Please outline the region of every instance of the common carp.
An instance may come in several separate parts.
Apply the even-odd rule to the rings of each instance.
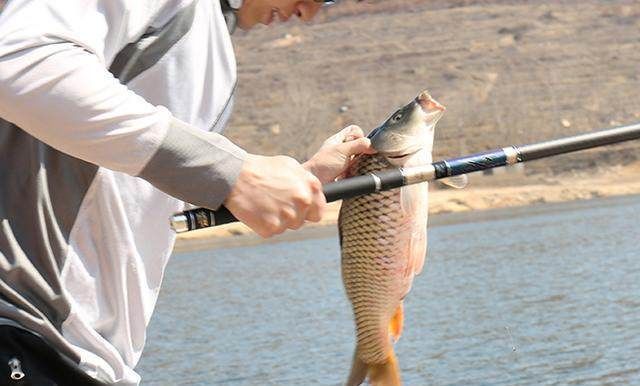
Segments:
[[[399,368],[392,344],[400,338],[403,326],[403,299],[410,290],[415,275],[421,272],[425,260],[427,243],[428,183],[421,183],[396,190],[380,192],[345,200],[341,206],[338,223],[340,236],[342,277],[347,296],[352,305],[356,327],[356,345],[351,371],[346,386],[360,385],[367,377],[373,386],[392,386],[401,385]],[[432,162],[432,152],[435,126],[446,108],[432,98],[427,91],[423,91],[412,101],[392,114],[382,125],[369,134],[372,146],[378,152],[372,155],[364,154],[356,157],[347,171],[347,177],[365,174],[394,167],[424,165]]]

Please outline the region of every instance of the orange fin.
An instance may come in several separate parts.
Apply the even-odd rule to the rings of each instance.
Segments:
[[[371,365],[369,369],[369,380],[372,386],[401,386],[400,372],[397,360],[393,351],[392,351],[385,363],[381,364]]]
[[[396,310],[394,315],[390,321],[389,328],[389,332],[393,339],[394,343],[398,341],[402,333],[404,320],[403,307],[403,302],[401,301]]]

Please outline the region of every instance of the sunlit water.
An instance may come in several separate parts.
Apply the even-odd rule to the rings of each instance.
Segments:
[[[434,218],[430,227],[428,259],[424,273],[416,279],[413,290],[407,298],[405,332],[396,347],[405,385],[640,385],[640,196],[527,208],[440,216]],[[151,323],[146,349],[138,369],[145,385],[341,385],[348,373],[355,340],[350,308],[342,289],[337,238],[332,234],[327,238],[175,255],[168,269],[156,313]]]

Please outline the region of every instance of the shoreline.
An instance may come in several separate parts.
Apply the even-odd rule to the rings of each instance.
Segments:
[[[608,197],[640,194],[640,163],[628,166],[596,171],[591,173],[585,173],[539,178],[531,177],[515,179],[523,184],[516,184],[504,178],[471,176],[469,187],[460,190],[444,189],[436,189],[431,186],[429,196],[429,216],[441,214],[507,208],[521,207],[538,204],[578,201]],[[263,243],[290,241],[327,236],[336,233],[335,226],[340,206],[339,202],[329,203],[323,219],[320,223],[308,224],[298,231],[288,231],[283,234],[270,239],[262,239],[242,224],[237,223],[185,233],[177,237],[174,252],[186,252],[226,247],[257,245]]]

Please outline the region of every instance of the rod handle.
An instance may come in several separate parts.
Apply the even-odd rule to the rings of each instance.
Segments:
[[[181,233],[230,223],[239,221],[226,207],[222,206],[217,210],[213,210],[205,208],[197,208],[185,211],[174,215],[170,220],[170,227],[177,233]]]

